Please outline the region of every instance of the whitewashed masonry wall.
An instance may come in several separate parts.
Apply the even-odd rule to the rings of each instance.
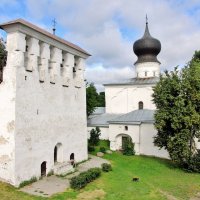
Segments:
[[[7,50],[8,52],[7,65],[4,69],[4,79],[0,86],[0,113],[1,117],[0,124],[0,178],[14,185],[18,186],[22,181],[27,180],[34,176],[38,177],[41,176],[41,163],[45,161],[47,164],[47,173],[54,168],[54,148],[58,143],[61,144],[63,149],[61,162],[68,162],[71,153],[75,153],[75,158],[77,162],[87,159],[87,141],[86,118],[86,106],[84,74],[84,63],[88,55],[72,48],[22,24],[15,24],[4,29],[7,31]]]

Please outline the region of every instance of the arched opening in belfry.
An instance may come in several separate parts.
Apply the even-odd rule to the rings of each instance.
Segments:
[[[46,163],[48,162],[45,161],[41,163],[41,174],[42,178],[44,176],[46,176]]]
[[[63,148],[61,143],[57,143],[55,147],[54,148],[54,163],[59,162],[63,162]]]

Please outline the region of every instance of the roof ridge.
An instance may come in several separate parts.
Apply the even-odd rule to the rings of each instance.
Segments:
[[[77,45],[66,40],[49,32],[42,28],[34,24],[32,24],[32,23],[21,18],[17,18],[19,19],[12,20],[6,23],[0,24],[0,28],[3,29],[5,29],[2,27],[9,25],[17,23],[20,23],[41,33],[44,35],[45,35],[52,38],[53,39],[57,40],[57,41],[65,44],[66,45],[70,46],[72,48],[82,52],[83,53],[89,55],[87,56],[92,56],[89,53]]]

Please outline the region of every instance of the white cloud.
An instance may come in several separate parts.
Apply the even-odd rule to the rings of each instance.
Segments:
[[[108,68],[111,67],[116,67],[116,68],[120,67],[120,68],[127,65],[132,65],[135,56],[134,55],[132,51],[132,43],[129,42],[122,38],[120,31],[116,25],[112,23],[105,23],[104,28],[102,32],[94,34],[89,37],[87,37],[80,35],[72,35],[72,37],[69,33],[66,37],[66,38],[70,38],[72,40],[81,41],[82,45],[86,47],[90,52],[93,56],[88,60],[88,64],[99,63],[103,63],[103,66]]]
[[[127,69],[131,68],[136,59],[132,50],[132,43],[143,35],[145,23],[145,15],[148,14],[150,32],[152,36],[157,38],[161,41],[162,49],[158,57],[162,64],[162,69],[171,69],[177,65],[184,65],[191,57],[195,50],[200,49],[200,42],[199,38],[200,32],[200,4],[199,0],[179,0],[175,1],[169,0],[145,0],[135,1],[113,0],[50,0],[40,0],[40,3],[34,0],[28,0],[27,5],[28,11],[33,19],[40,20],[55,16],[60,26],[63,26],[66,31],[65,38],[80,45],[92,54],[87,63],[88,69],[86,74],[87,79],[99,84],[115,79],[118,80],[118,76],[125,79],[134,73],[128,73]],[[95,74],[102,74],[102,78],[95,77]],[[134,34],[129,33],[130,30],[134,30]],[[102,63],[100,69],[98,63]]]
[[[91,82],[95,83],[96,88],[97,86],[98,91],[101,91],[105,89],[102,87],[102,83],[111,83],[115,82],[122,81],[125,79],[128,79],[134,76],[135,74],[135,73],[134,69],[129,67],[130,66],[126,66],[120,69],[121,68],[106,68],[101,65],[103,64],[96,64],[96,66],[86,68],[86,74],[87,82]]]

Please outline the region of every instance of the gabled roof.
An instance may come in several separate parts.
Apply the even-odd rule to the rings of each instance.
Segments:
[[[154,121],[154,114],[155,110],[142,109],[140,110],[135,110],[126,114],[122,115],[108,121],[109,124],[134,124],[144,122],[148,122],[153,123]]]
[[[94,113],[93,111],[92,115],[97,115],[105,113],[105,107],[96,107]]]
[[[10,21],[6,23],[0,24],[0,28],[3,29],[6,27],[10,26],[11,25],[17,24],[21,24],[35,30],[36,31],[51,38],[68,46],[85,54],[88,56],[92,56],[89,53],[78,46],[72,43],[57,36],[37,26],[23,19],[15,19],[17,20]]]
[[[103,85],[105,86],[124,85],[150,85],[155,84],[159,81],[159,77],[152,77],[148,78],[133,78],[123,81],[116,83],[109,83]]]
[[[109,125],[108,121],[109,121],[121,115],[122,114],[116,114],[102,113],[104,114],[94,115],[89,116],[87,124],[89,126],[103,126],[108,127]]]
[[[152,110],[145,109],[141,110],[135,110],[131,112],[124,114],[113,114],[105,113],[97,115],[93,115],[89,116],[88,122],[88,126],[103,126],[108,127],[110,123],[111,124],[134,124],[149,123],[153,123],[154,121],[154,114],[155,110]]]

